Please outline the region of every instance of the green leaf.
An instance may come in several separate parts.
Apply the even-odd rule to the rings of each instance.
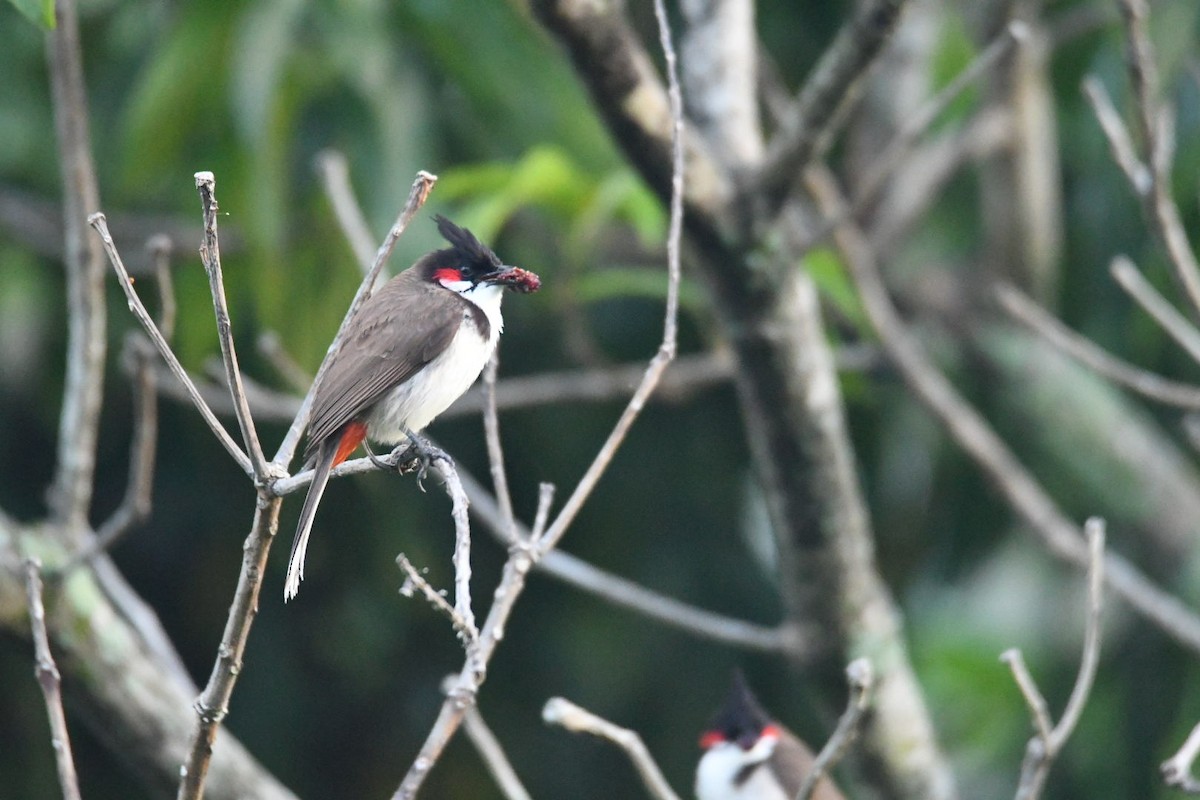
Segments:
[[[830,249],[816,249],[804,257],[803,265],[816,284],[821,294],[862,331],[869,331],[870,327],[854,287],[849,279],[844,266],[839,257]]]
[[[53,30],[56,26],[55,9],[54,0],[9,0],[12,5],[31,22],[45,30]]]
[[[630,267],[612,267],[587,272],[580,275],[574,282],[575,296],[584,303],[591,303],[616,298],[639,297],[649,299],[666,299],[667,279],[665,271]],[[702,308],[706,302],[704,291],[695,282],[685,279],[680,283],[680,304],[682,308],[694,310]]]

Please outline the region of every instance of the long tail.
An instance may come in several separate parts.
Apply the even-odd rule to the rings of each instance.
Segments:
[[[339,437],[330,437],[320,444],[316,454],[313,477],[300,516],[289,559],[284,590],[284,603],[297,595],[302,578],[307,547],[317,508],[327,485],[332,469],[346,459],[365,438],[366,427],[357,421],[346,425]]]

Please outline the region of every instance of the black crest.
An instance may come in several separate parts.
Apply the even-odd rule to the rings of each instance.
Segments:
[[[740,669],[734,669],[732,683],[723,705],[713,717],[705,730],[711,732],[720,733],[725,740],[738,743],[744,750],[750,748],[758,738],[764,728],[771,723],[771,719],[749,688]]]
[[[435,215],[435,219],[440,233],[452,246],[454,252],[465,266],[481,273],[493,272],[503,267],[503,263],[493,251],[478,240],[469,230],[459,227],[442,215]]]

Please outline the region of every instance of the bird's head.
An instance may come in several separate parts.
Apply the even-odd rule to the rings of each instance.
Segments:
[[[722,706],[710,721],[700,739],[701,749],[709,750],[719,745],[735,745],[743,751],[750,752],[765,739],[775,740],[779,737],[780,730],[759,703],[749,688],[740,670],[735,670],[730,690]]]
[[[435,218],[440,233],[452,247],[434,252],[428,262],[429,276],[433,281],[459,292],[466,292],[482,285],[497,286],[524,293],[536,292],[540,287],[540,279],[535,273],[516,267],[505,265],[492,250],[480,242],[469,230],[459,227],[443,216],[437,214]]]

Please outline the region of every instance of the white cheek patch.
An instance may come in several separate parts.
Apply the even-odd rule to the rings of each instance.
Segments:
[[[462,294],[471,290],[476,286],[472,282],[464,280],[452,280],[440,278],[437,280],[442,286],[458,293]]]

